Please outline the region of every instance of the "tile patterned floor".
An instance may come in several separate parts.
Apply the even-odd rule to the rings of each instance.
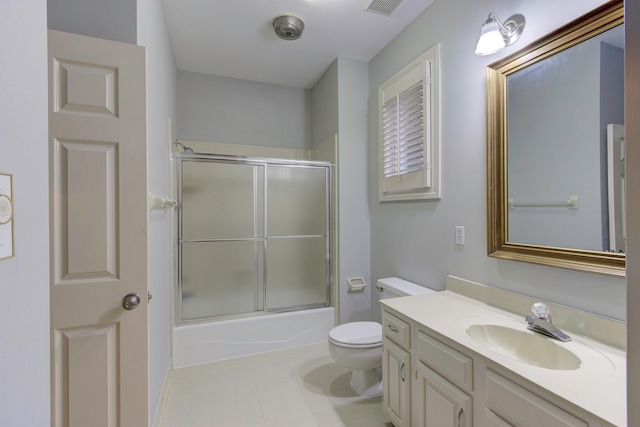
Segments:
[[[382,398],[360,398],[349,388],[350,371],[336,364],[329,355],[327,344],[322,343],[184,368],[174,370],[169,379],[167,394],[156,427],[311,427],[392,427],[382,409]]]

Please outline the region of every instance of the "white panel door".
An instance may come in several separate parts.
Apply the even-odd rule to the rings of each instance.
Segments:
[[[145,51],[137,46],[49,30],[49,114],[51,227],[52,425],[77,427],[120,426],[147,426],[148,421],[147,278],[147,212]],[[130,311],[124,308],[123,299],[128,293],[140,296],[140,303]]]

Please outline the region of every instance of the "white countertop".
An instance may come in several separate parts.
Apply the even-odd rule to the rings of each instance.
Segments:
[[[430,294],[381,300],[381,304],[390,308],[433,331],[442,335],[512,372],[540,386],[561,398],[591,413],[616,426],[626,427],[626,355],[624,350],[569,332],[572,341],[564,343],[557,341],[558,345],[565,347],[581,359],[582,363],[578,369],[570,370],[554,370],[533,366],[509,357],[492,350],[486,345],[473,340],[465,331],[467,326],[477,321],[500,324],[505,322],[512,327],[518,327],[518,323],[522,325],[522,330],[527,332],[524,312],[521,316],[447,290]]]

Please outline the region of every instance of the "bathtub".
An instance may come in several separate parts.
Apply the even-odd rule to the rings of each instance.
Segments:
[[[180,326],[174,327],[174,351],[173,360],[175,368],[207,363],[220,360],[327,341],[328,333],[334,325],[334,309],[330,307],[228,320]]]

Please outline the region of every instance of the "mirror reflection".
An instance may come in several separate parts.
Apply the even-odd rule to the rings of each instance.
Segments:
[[[622,277],[626,275],[624,206],[624,133],[623,42],[624,4],[622,0],[615,0],[604,4],[535,41],[526,47],[487,66],[487,254],[492,257]]]
[[[506,80],[507,120],[507,205],[508,242],[585,250],[625,253],[624,183],[624,43],[623,24],[603,33],[508,75]]]

